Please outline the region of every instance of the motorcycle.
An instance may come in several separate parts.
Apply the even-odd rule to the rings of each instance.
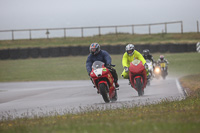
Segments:
[[[92,79],[92,81],[96,88],[97,88],[97,92],[102,95],[103,98],[106,103],[109,103],[110,101],[115,102],[113,101],[117,101],[118,96],[117,95],[117,90],[115,86],[114,85],[114,79],[112,75],[108,69],[108,68],[105,67],[103,62],[99,61],[95,61],[92,66],[92,70],[90,74],[90,76]],[[114,67],[116,65],[110,65]]]
[[[151,60],[147,59],[146,60],[146,64],[148,65],[149,77],[151,77],[147,80],[147,84],[149,87],[150,83],[150,80],[154,79],[153,78],[153,62]]]
[[[165,79],[167,75],[167,67],[165,62],[161,62],[163,63],[158,63],[155,67],[154,72],[155,78],[159,79],[161,75],[163,79]]]
[[[146,61],[146,63],[148,66],[149,73],[150,75],[150,79],[154,78],[153,77],[153,65],[152,60],[151,62],[148,58]]]
[[[129,72],[129,77],[131,85],[138,93],[138,96],[143,96],[144,94],[144,88],[146,87],[147,81],[147,77],[146,70],[143,64],[140,60],[136,59],[130,63]]]
[[[168,73],[167,72],[167,66],[165,62],[161,62],[160,65],[161,71],[161,75],[163,78],[164,79],[165,79]]]
[[[153,72],[154,73],[154,77],[157,79],[159,79],[161,75],[161,69],[159,65],[160,64],[156,64]]]

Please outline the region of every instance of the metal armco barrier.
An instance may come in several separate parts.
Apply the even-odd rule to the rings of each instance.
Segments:
[[[58,47],[40,48],[36,48],[10,49],[0,50],[0,58],[1,60],[12,59],[19,59],[38,58],[59,57],[70,56],[81,56],[88,55],[89,53],[89,46],[78,46],[74,47],[70,46],[71,47]],[[162,53],[168,53],[166,52],[172,53],[191,52],[193,52],[200,51],[200,43],[196,43],[198,44],[167,44],[153,45],[145,44],[147,45],[142,45],[134,44],[137,51],[141,52],[141,54],[144,49],[149,49],[151,53],[159,52]],[[101,46],[101,49],[108,51],[111,54],[123,54],[125,51],[125,46],[127,45],[122,45],[118,44],[120,45],[111,45]]]

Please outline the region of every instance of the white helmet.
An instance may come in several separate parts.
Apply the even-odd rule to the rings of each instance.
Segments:
[[[126,51],[129,56],[133,55],[135,48],[133,44],[128,44],[126,47]]]

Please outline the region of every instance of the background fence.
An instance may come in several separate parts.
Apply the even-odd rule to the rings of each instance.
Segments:
[[[162,33],[167,33],[169,32],[168,25],[172,25],[171,24],[175,25],[178,30],[176,30],[176,33],[181,32],[179,33],[183,33],[183,22],[181,21],[175,21],[171,22],[157,23],[145,24],[125,25],[107,26],[103,26],[85,27],[79,27],[61,28],[56,28],[38,29],[27,29],[9,30],[0,30],[1,35],[5,34],[6,35],[11,37],[7,40],[13,40],[17,39],[16,34],[23,34],[23,36],[27,36],[22,39],[34,39],[38,37],[34,37],[41,32],[39,38],[45,38],[49,39],[50,38],[50,34],[56,31],[58,35],[55,37],[61,37],[65,38],[69,36],[70,36],[70,31],[79,31],[80,33],[80,37],[84,37],[88,35],[86,35],[89,31],[87,30],[92,30],[93,34],[90,34],[90,36],[95,35],[99,35],[100,37],[103,33],[102,34],[102,30],[106,29],[108,32],[112,31],[113,33],[113,30],[116,35],[120,33],[121,33],[120,30],[121,28],[125,28],[126,29],[122,32],[128,33],[135,34],[138,34],[135,32],[136,28],[141,27],[139,28],[145,27],[146,29],[146,34],[152,34],[152,28],[158,26],[160,26],[161,30],[158,31]],[[197,20],[197,32],[199,32],[199,24]]]

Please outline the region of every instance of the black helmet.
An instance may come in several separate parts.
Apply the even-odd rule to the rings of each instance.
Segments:
[[[99,53],[100,49],[100,45],[97,43],[93,43],[91,44],[89,49],[91,54],[95,55]]]
[[[148,49],[144,49],[143,52],[143,54],[146,56],[150,54],[148,53],[150,53]]]

